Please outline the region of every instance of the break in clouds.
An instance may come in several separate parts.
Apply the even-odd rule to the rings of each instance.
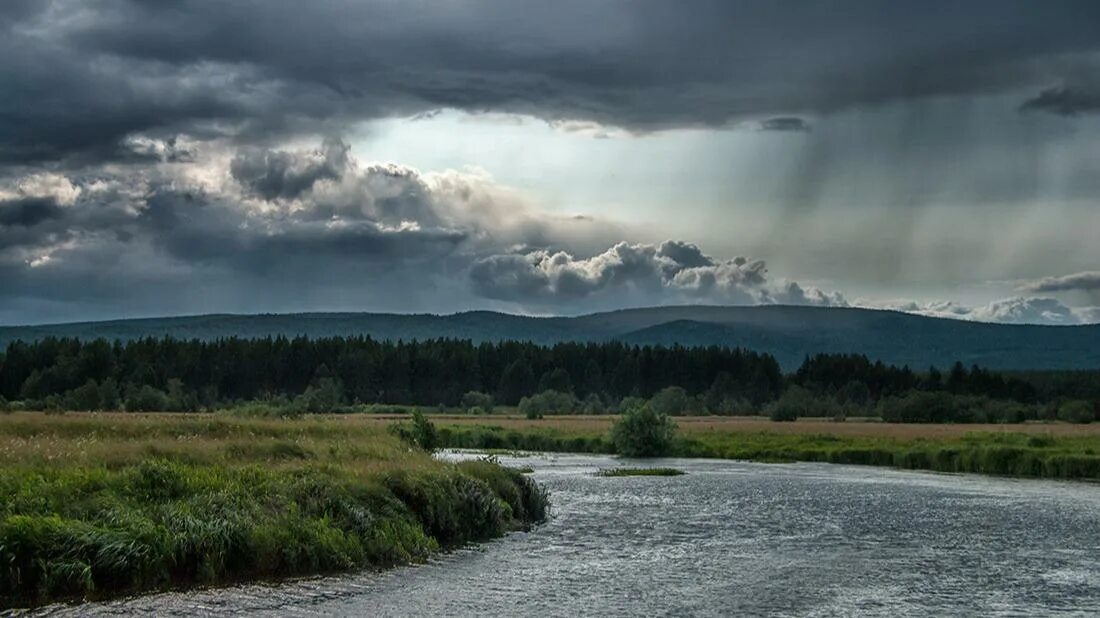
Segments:
[[[53,306],[114,306],[120,296],[149,312],[210,310],[208,294],[284,310],[377,306],[395,298],[394,310],[408,308],[409,289],[424,292],[423,310],[440,311],[487,305],[517,311],[556,313],[669,303],[849,305],[843,294],[771,275],[762,259],[712,257],[692,243],[673,239],[658,243],[615,241],[625,233],[620,225],[592,217],[563,217],[544,214],[520,193],[475,170],[424,173],[398,164],[360,162],[341,139],[326,139],[319,147],[279,148],[241,147],[211,142],[199,144],[182,137],[165,144],[144,138],[128,142],[145,162],[89,167],[67,172],[35,172],[9,179],[0,189],[0,272],[5,282],[3,303],[39,310]],[[1019,298],[975,309],[952,304],[894,304],[886,307],[931,315],[1004,322],[1076,323],[1088,318],[1049,298]],[[1034,283],[1034,292],[1051,291],[1055,286],[1087,285],[1089,273]]]
[[[521,189],[502,185],[472,159],[451,169],[419,170],[397,163],[360,160],[342,139],[372,120],[431,116],[441,109],[539,118],[561,132],[620,139],[679,129],[718,131],[752,126],[767,140],[815,139],[829,116],[934,102],[978,100],[1007,100],[1016,117],[1068,123],[1100,111],[1100,41],[1095,28],[1100,7],[1092,1],[1043,3],[1003,0],[917,3],[805,2],[794,8],[771,2],[622,0],[527,3],[469,0],[439,3],[320,0],[310,3],[269,1],[9,0],[0,10],[0,319],[21,322],[221,311],[373,310],[442,312],[484,307],[540,313],[571,313],[632,305],[670,303],[771,303],[888,306],[931,315],[1013,322],[1072,323],[1097,319],[1096,272],[1050,272],[1050,278],[1020,284],[1018,297],[974,308],[951,302],[850,300],[832,285],[797,281],[813,264],[793,274],[768,272],[778,255],[737,256],[736,246],[704,253],[689,237],[653,237],[662,221],[632,222],[601,215],[598,204],[579,207],[585,216],[564,216]],[[823,190],[826,154],[809,149],[809,163],[779,192],[804,202]],[[669,201],[666,217],[692,220],[691,207]],[[920,136],[902,126],[906,147]]]

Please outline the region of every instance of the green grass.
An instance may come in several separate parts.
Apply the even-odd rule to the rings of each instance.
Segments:
[[[380,428],[323,419],[251,420],[193,415],[67,415],[16,414],[0,417],[0,608],[32,605],[54,600],[92,598],[150,590],[381,567],[425,559],[435,551],[501,535],[546,519],[547,495],[526,475],[486,460],[447,464],[410,448]]]
[[[908,469],[1065,479],[1100,479],[1100,436],[1059,436],[1001,432],[979,432],[944,438],[898,438],[759,431],[707,431],[682,434],[675,439],[670,456],[714,458],[778,463],[799,461],[884,466]],[[614,446],[606,433],[549,427],[505,429],[486,425],[451,425],[438,428],[443,446],[458,448],[489,448],[614,454]]]
[[[636,467],[616,467],[618,468],[602,469],[597,471],[594,476],[607,477],[650,476],[659,476],[664,477],[686,475],[684,471],[673,468],[663,467],[642,468]]]

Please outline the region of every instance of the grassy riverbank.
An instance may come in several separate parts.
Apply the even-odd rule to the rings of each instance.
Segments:
[[[771,462],[803,461],[886,466],[910,469],[1065,479],[1100,479],[1100,436],[1093,427],[1062,424],[998,425],[912,425],[865,422],[831,423],[786,423],[717,419],[676,419],[680,428],[670,456],[715,458]],[[469,419],[438,420],[440,441],[448,447],[603,453],[615,453],[608,431],[611,420],[596,418],[561,418],[532,421],[495,422],[487,417],[479,423]]]
[[[23,606],[57,599],[98,597],[127,592],[388,566],[422,559],[440,549],[497,536],[545,519],[546,495],[525,475],[488,462],[443,463],[410,448],[376,424],[350,424],[336,419],[252,420],[206,415],[149,415],[119,414],[51,416],[19,413],[0,417],[0,607]]]

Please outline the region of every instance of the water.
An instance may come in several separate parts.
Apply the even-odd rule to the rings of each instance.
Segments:
[[[554,519],[530,532],[448,554],[428,564],[385,572],[312,579],[277,585],[253,585],[185,593],[158,594],[104,604],[54,609],[51,613],[181,615],[248,613],[252,615],[492,616],[533,615],[560,616],[668,615],[673,616],[765,615],[820,616],[855,615],[1100,615],[1100,485],[946,475],[820,464],[771,465],[703,460],[663,460],[644,464],[683,468],[685,477],[592,477],[593,470],[625,464],[605,457],[556,455],[503,459],[504,463],[535,467],[534,477],[552,491]]]

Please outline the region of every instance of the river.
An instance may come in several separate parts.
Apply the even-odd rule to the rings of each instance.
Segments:
[[[644,464],[678,467],[688,473],[678,477],[595,477],[593,471],[629,463],[600,456],[538,455],[520,458],[502,457],[502,463],[534,467],[534,477],[552,492],[553,520],[531,531],[441,556],[428,564],[388,571],[179,593],[156,594],[100,604],[53,608],[46,613],[65,615],[249,615],[494,616],[534,615],[563,616],[667,615],[672,616],[781,615],[802,616],[875,615],[1100,615],[1100,485],[936,474],[828,464],[760,464],[706,460],[658,460]]]

